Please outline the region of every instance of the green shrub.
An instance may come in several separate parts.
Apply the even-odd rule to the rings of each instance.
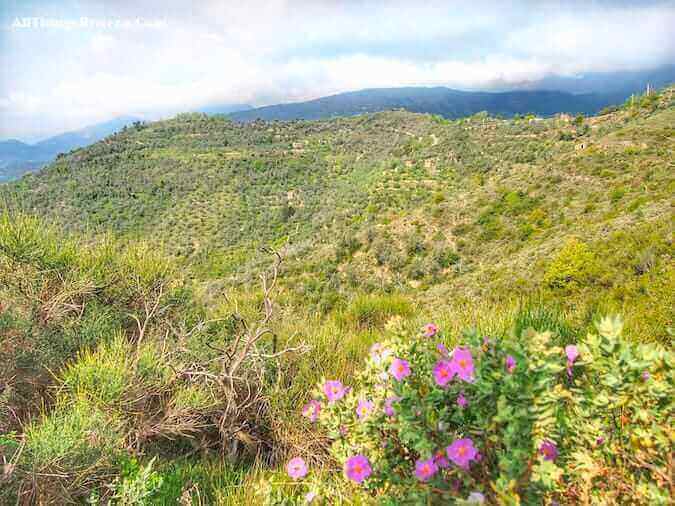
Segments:
[[[345,479],[358,482],[340,487],[357,497],[364,493],[380,504],[464,503],[481,493],[489,504],[548,504],[555,501],[571,504],[621,503],[627,496],[637,504],[670,504],[671,396],[675,383],[673,353],[658,345],[634,345],[623,339],[620,319],[604,318],[597,326],[597,331],[564,348],[551,333],[528,330],[515,337],[484,337],[467,331],[450,353],[442,344],[451,345],[443,336],[398,336],[375,346],[352,387],[322,381],[314,393],[314,402],[319,402],[318,422],[332,442],[330,452],[340,466],[345,465]],[[309,477],[297,480],[291,494],[298,497],[307,490],[318,492],[321,501],[335,497],[333,479]],[[347,469],[354,456],[360,458],[360,468]],[[273,504],[287,504],[277,499]]]
[[[544,275],[544,282],[546,286],[553,289],[572,290],[584,287],[590,285],[599,275],[599,268],[597,262],[596,256],[586,244],[576,239],[570,239],[563,247],[550,264]]]

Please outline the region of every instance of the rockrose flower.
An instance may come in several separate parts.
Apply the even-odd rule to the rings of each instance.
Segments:
[[[508,355],[506,358],[505,362],[506,370],[509,374],[513,373],[515,369],[517,364],[515,359],[512,355]]]
[[[482,493],[478,492],[471,492],[467,498],[467,502],[471,503],[472,504],[484,504],[485,502],[485,497]]]
[[[444,360],[439,360],[436,364],[433,370],[433,374],[436,384],[444,388],[453,378],[455,374],[452,367],[451,362]]]
[[[343,398],[347,392],[347,390],[342,383],[338,380],[329,380],[324,383],[323,389],[326,396],[329,402],[332,403]]]
[[[433,323],[427,323],[427,324],[423,326],[422,331],[424,336],[427,337],[432,337],[436,335],[438,331],[438,327]]]
[[[446,452],[449,459],[458,466],[464,469],[468,469],[470,462],[476,459],[478,452],[470,438],[465,438],[454,441],[451,445],[446,448]]]
[[[467,406],[468,402],[466,398],[463,393],[460,393],[456,400],[457,404],[460,408],[463,408]]]
[[[392,362],[389,369],[389,373],[398,381],[400,381],[404,378],[410,375],[411,371],[408,361],[399,358],[395,358]]]
[[[369,415],[371,414],[374,408],[374,404],[372,401],[365,399],[360,399],[356,409],[357,417],[361,420],[365,419]]]
[[[344,465],[344,471],[347,478],[355,482],[360,484],[372,474],[372,469],[369,461],[367,457],[361,454],[356,455],[348,458]]]
[[[287,464],[286,469],[288,474],[291,478],[295,480],[304,478],[308,474],[308,469],[304,460],[299,457],[295,457],[290,460]]]
[[[395,414],[395,410],[393,404],[399,402],[401,399],[401,397],[393,396],[392,397],[388,397],[385,401],[384,406],[384,411],[385,415],[389,417],[393,417]]]
[[[648,381],[650,379],[650,375],[649,371],[646,371],[646,370],[642,373],[642,377],[644,381]]]
[[[376,343],[371,346],[370,351],[370,355],[373,360],[376,364],[380,364],[391,354],[391,350],[387,348],[381,343]]]
[[[419,459],[416,461],[416,465],[415,474],[418,479],[423,482],[428,480],[439,470],[433,458],[425,460]]]
[[[436,347],[438,352],[445,358],[448,359],[450,358],[450,354],[446,346],[442,343],[438,343]]]
[[[308,503],[312,503],[317,496],[317,493],[314,491],[310,491],[305,494],[305,503],[310,504]]]
[[[311,400],[302,408],[302,415],[307,418],[312,422],[316,422],[319,416],[321,408],[320,402],[316,400]]]
[[[572,367],[574,363],[579,356],[578,348],[574,345],[568,345],[565,347],[565,351],[567,358],[567,373],[570,378],[572,377]]]
[[[544,460],[549,461],[553,461],[557,458],[558,454],[558,450],[556,445],[553,441],[546,440],[541,443],[539,448],[539,452],[543,457]]]
[[[451,366],[453,373],[457,374],[462,381],[473,382],[474,378],[473,376],[474,372],[474,365],[471,353],[468,348],[458,347],[453,350],[451,362]]]

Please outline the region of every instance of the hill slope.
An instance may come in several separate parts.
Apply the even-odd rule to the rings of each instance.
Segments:
[[[435,304],[452,296],[454,301],[530,293],[544,282],[553,257],[565,253],[566,241],[575,236],[593,256],[602,255],[610,242],[643,241],[633,259],[617,260],[616,269],[628,268],[620,262],[639,263],[670,254],[669,209],[672,187],[673,109],[671,89],[660,95],[645,97],[633,107],[573,125],[563,120],[497,120],[482,116],[450,122],[432,116],[395,112],[316,122],[239,124],[223,119],[194,114],[131,129],[59,160],[40,174],[6,187],[2,193],[12,204],[78,231],[109,230],[129,239],[146,238],[195,267],[203,278],[224,277],[241,281],[255,265],[257,247],[291,238],[293,270],[290,276],[296,295],[328,309],[355,290],[404,290]],[[560,274],[564,280],[547,279],[551,291],[558,285],[572,293],[564,301],[582,300],[591,305],[611,292],[618,310],[628,303],[623,282],[642,284],[639,277],[610,282],[612,269],[599,268],[592,273]],[[306,272],[318,272],[319,278],[307,278]]]

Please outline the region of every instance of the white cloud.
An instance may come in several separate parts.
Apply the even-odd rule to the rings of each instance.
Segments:
[[[332,93],[363,88],[414,85],[443,85],[462,88],[481,88],[493,82],[513,83],[540,78],[549,73],[573,74],[581,72],[630,68],[675,61],[675,48],[670,28],[675,25],[675,7],[667,4],[639,7],[579,3],[573,8],[560,7],[558,1],[533,10],[524,2],[503,13],[493,5],[477,2],[454,9],[445,2],[432,2],[419,7],[409,3],[327,2],[295,2],[276,0],[264,4],[236,5],[232,2],[205,1],[171,6],[124,1],[115,4],[115,17],[166,18],[166,28],[122,30],[3,32],[2,66],[13,70],[0,78],[0,136],[37,136],[77,127],[122,114],[166,114],[214,103],[249,103],[256,105],[313,98]]]

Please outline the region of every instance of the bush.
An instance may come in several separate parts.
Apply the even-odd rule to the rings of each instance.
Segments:
[[[599,269],[595,255],[586,244],[576,239],[571,239],[564,246],[549,266],[544,276],[544,282],[547,287],[554,289],[571,290],[580,288],[591,284],[599,275]]]
[[[344,469],[349,486],[340,486],[354,494],[365,494],[383,504],[432,504],[485,499],[492,504],[547,504],[554,500],[570,504],[614,504],[628,497],[637,504],[669,504],[670,398],[674,384],[672,370],[674,354],[657,345],[633,345],[623,339],[620,319],[605,318],[597,326],[597,333],[563,349],[553,333],[528,330],[515,337],[485,338],[472,331],[466,333],[451,353],[443,344],[448,342],[443,336],[411,337],[402,335],[374,346],[352,390],[336,382],[322,382],[304,414],[317,420],[332,442],[330,454]],[[334,497],[332,479],[301,478],[296,472],[296,497],[303,488],[324,497]]]

